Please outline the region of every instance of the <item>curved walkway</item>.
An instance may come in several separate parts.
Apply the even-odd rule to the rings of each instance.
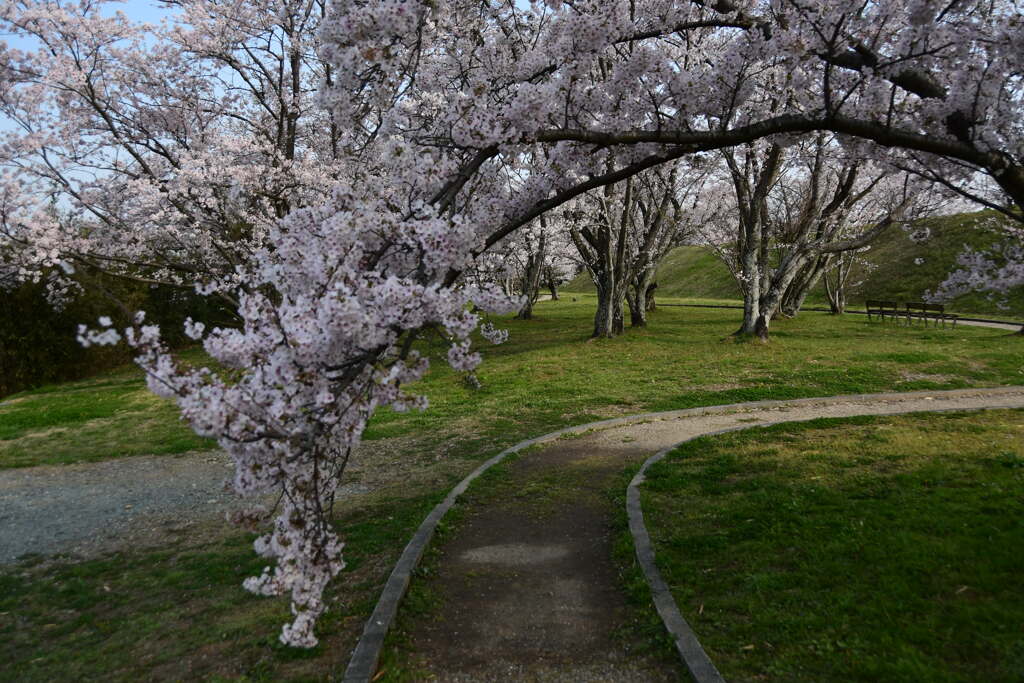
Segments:
[[[366,681],[374,678],[381,645],[415,567],[441,517],[476,476],[511,453],[545,443],[511,463],[491,504],[480,510],[469,506],[456,536],[442,545],[438,573],[425,583],[442,609],[438,619],[419,619],[409,635],[417,666],[431,680],[454,681],[531,680],[560,681],[672,680],[679,674],[671,664],[636,654],[635,644],[622,636],[631,617],[612,558],[612,509],[602,493],[617,480],[624,464],[641,462],[653,453],[661,455],[690,438],[733,429],[820,418],[936,411],[1024,407],[1024,386],[757,402],[633,416],[566,429],[516,445],[492,459],[460,484],[426,520],[402,556],[352,658],[345,681]],[[652,592],[688,666],[704,680],[716,680],[713,664],[699,661],[699,644],[687,628],[657,577],[654,569]],[[650,571],[653,555],[649,550],[640,558]],[[634,495],[634,517],[640,508]]]

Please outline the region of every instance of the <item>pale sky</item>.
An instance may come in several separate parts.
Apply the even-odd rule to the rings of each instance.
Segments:
[[[103,14],[106,15],[121,11],[133,21],[157,23],[163,18],[171,15],[174,13],[162,7],[152,0],[125,0],[121,2],[112,2],[105,4]],[[34,46],[33,41],[24,38],[16,37],[10,33],[0,30],[0,42],[5,43],[11,47],[23,50],[31,50]],[[0,114],[0,132],[14,128],[4,115]]]
[[[103,14],[108,15],[120,10],[132,20],[142,22],[142,21],[156,23],[165,16],[170,16],[173,12],[166,10],[151,0],[125,0],[121,2],[112,2],[105,4]],[[31,47],[31,43],[0,30],[0,40],[13,47],[24,49]]]

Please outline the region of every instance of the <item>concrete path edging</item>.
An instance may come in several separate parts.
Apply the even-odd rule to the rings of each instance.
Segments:
[[[667,420],[702,415],[850,402],[923,399],[973,391],[995,396],[1005,393],[1021,393],[1022,386],[1008,387],[847,395],[784,400],[767,400],[700,407],[671,411],[651,412],[597,421],[564,428],[515,444],[487,460],[465,477],[425,518],[405,548],[390,575],[352,655],[343,678],[344,683],[369,683],[376,673],[384,640],[397,614],[398,608],[408,589],[412,576],[441,520],[475,479],[513,453],[566,436],[599,429],[606,429],[655,420]],[[808,421],[816,417],[763,421],[694,436],[659,452],[646,461],[627,489],[627,509],[630,513],[630,526],[636,550],[660,615],[673,638],[687,667],[700,683],[722,681],[721,677],[702,649],[695,635],[679,611],[654,563],[654,551],[644,524],[637,486],[648,468],[681,444],[694,438],[786,422]],[[903,412],[944,412],[960,410],[956,407],[933,410],[908,410]],[[640,542],[647,543],[641,558]],[[639,524],[634,530],[634,509]]]

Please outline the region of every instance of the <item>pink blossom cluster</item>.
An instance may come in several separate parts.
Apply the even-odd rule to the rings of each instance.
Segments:
[[[0,239],[13,246],[3,257],[19,269],[20,280],[37,280],[45,272],[67,275],[78,265],[145,282],[185,285],[234,277],[235,269],[263,245],[271,225],[293,208],[321,201],[341,169],[336,136],[321,134],[331,128],[329,115],[314,103],[326,68],[316,55],[315,35],[323,10],[318,0],[257,0],[229,3],[176,0],[172,17],[157,25],[135,22],[107,1],[71,3],[49,0],[14,0],[0,4],[0,33],[17,35],[19,48],[0,47],[0,195]]]
[[[1024,288],[1024,230],[995,217],[987,217],[978,221],[979,227],[995,232],[999,242],[986,249],[978,249],[965,245],[957,260],[957,268],[935,290],[926,293],[926,300],[942,302],[973,292],[985,293],[1001,307],[1007,307],[1009,295]]]
[[[275,250],[259,252],[258,267],[244,278],[248,289],[239,296],[240,328],[205,330],[201,323],[187,321],[186,332],[199,340],[221,369],[190,369],[177,364],[161,345],[158,329],[141,323],[123,332],[156,394],[176,399],[183,416],[200,435],[213,437],[235,460],[234,491],[247,496],[277,492],[282,497],[269,532],[257,539],[256,552],[276,562],[244,584],[251,591],[265,595],[290,594],[295,619],[281,633],[283,643],[306,648],[316,644],[312,626],[325,608],[322,597],[325,586],[343,567],[342,544],[329,519],[344,465],[375,410],[384,405],[396,410],[425,409],[426,398],[405,393],[401,387],[422,377],[429,363],[414,350],[399,348],[412,331],[436,326],[451,342],[447,360],[458,370],[471,371],[481,360],[470,348],[470,336],[480,320],[467,306],[504,312],[516,305],[497,291],[472,287],[440,287],[435,280],[469,251],[473,233],[439,229],[439,219],[426,210],[409,218],[391,213],[380,203],[337,188],[330,204],[292,212],[270,234]],[[121,336],[102,318],[103,329],[80,331],[84,343],[114,343]],[[498,344],[506,335],[489,325],[481,331]],[[426,271],[421,254],[429,249],[434,270]],[[259,521],[259,510],[241,518]]]

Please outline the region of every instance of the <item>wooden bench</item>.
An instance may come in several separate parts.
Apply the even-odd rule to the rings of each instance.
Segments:
[[[917,320],[921,320],[926,327],[930,319],[936,327],[941,323],[944,328],[947,321],[951,322],[954,328],[959,317],[957,315],[945,313],[943,304],[937,304],[921,302],[909,302],[905,304],[906,325],[908,325]]]
[[[887,315],[890,319],[894,320],[901,315],[899,309],[898,303],[892,301],[866,300],[866,308],[869,321],[876,315],[884,322]]]

